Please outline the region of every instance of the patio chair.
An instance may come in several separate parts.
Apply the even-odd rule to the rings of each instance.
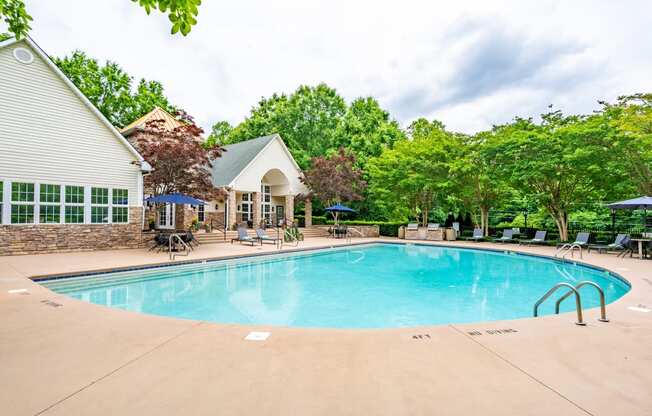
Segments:
[[[182,239],[192,250],[195,247],[200,245],[199,241],[196,238],[192,232],[192,231],[188,230],[182,238]]]
[[[238,228],[238,237],[230,240],[232,245],[234,241],[237,241],[241,243],[244,242],[250,243],[253,246],[257,240],[257,239],[250,237],[247,233],[247,232],[246,228]]]
[[[169,240],[169,234],[162,233],[158,233],[154,238],[152,241],[153,243],[149,249],[149,251],[155,250],[156,248],[159,253],[163,248],[167,247]]]
[[[510,229],[505,229],[507,230],[503,230],[503,235],[499,238],[494,239],[495,242],[500,242],[504,243],[508,242],[512,242],[514,241],[513,237],[514,231]]]
[[[533,244],[545,244],[545,240],[547,232],[547,231],[543,230],[539,230],[541,231],[536,231],[535,235],[533,239],[525,240],[521,240],[520,239],[519,244],[524,244],[528,245]]]
[[[624,234],[618,234],[615,239],[614,242],[606,245],[594,244],[589,245],[588,249],[590,253],[590,249],[597,250],[599,253],[602,252],[616,251],[621,252],[619,255],[624,254],[630,249],[630,235],[622,233]]]
[[[561,242],[557,244],[557,248],[565,245],[575,245],[579,246],[583,248],[588,248],[589,244],[590,234],[589,232],[579,232],[576,237],[575,241],[571,243],[565,243]]]
[[[438,230],[440,228],[440,224],[438,223],[428,223],[427,227],[427,231],[431,231]]]
[[[283,239],[281,238],[271,237],[267,235],[265,230],[261,228],[259,228],[255,230],[257,237],[256,237],[260,242],[261,246],[266,241],[272,242],[274,244],[278,247],[282,247],[282,245]]]

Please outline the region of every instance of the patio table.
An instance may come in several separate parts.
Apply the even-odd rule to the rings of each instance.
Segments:
[[[629,241],[634,241],[638,243],[638,254],[640,259],[644,259],[643,250],[643,243],[647,242],[648,243],[652,242],[652,239],[648,238],[633,238]]]

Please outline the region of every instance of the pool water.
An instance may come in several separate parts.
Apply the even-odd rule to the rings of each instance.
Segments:
[[[630,289],[626,283],[605,271],[539,257],[489,251],[420,245],[371,244],[361,246],[295,253],[122,272],[46,281],[42,283],[53,291],[96,304],[151,314],[224,323],[281,325],[299,327],[377,328],[472,322],[531,317],[534,303],[557,282],[576,283],[587,279],[603,287],[608,303],[616,300]],[[596,289],[586,285],[580,290],[584,308],[599,306],[599,301]],[[551,297],[540,309],[540,315],[553,313],[555,300],[565,291],[560,290],[559,295]],[[575,310],[572,296],[562,304],[562,311]]]

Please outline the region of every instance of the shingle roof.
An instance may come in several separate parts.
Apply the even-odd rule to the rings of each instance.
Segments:
[[[155,120],[163,120],[163,127],[167,130],[172,130],[185,124],[179,120],[178,120],[171,114],[165,110],[157,106],[153,110],[134,121],[119,131],[124,135],[127,136],[133,132],[137,127],[143,127],[147,122]]]
[[[228,186],[253,159],[262,151],[265,146],[278,136],[275,134],[224,146],[226,150],[221,157],[213,161],[212,176],[213,184],[217,187]]]

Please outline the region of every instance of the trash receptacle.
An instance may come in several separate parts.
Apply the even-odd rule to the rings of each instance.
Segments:
[[[398,229],[398,238],[401,239],[405,239],[405,228],[404,226],[400,226]]]
[[[454,229],[452,228],[447,228],[446,231],[446,240],[447,240],[451,241],[456,240],[456,233]]]

